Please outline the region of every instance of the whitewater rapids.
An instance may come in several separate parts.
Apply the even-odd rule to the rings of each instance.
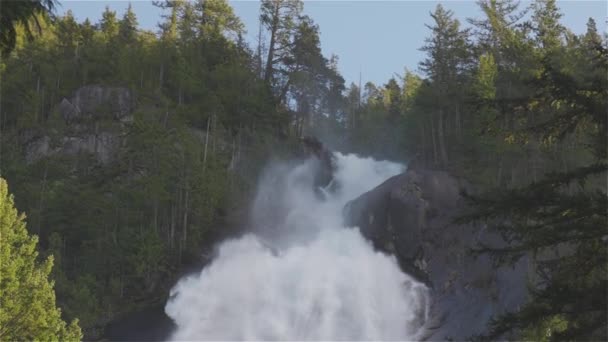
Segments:
[[[404,167],[400,164],[349,155],[335,154],[337,166],[333,183],[326,189],[314,189],[312,176],[318,164],[312,159],[298,165],[275,164],[267,169],[260,182],[252,214],[252,233],[223,243],[218,247],[214,260],[198,274],[181,279],[173,289],[165,310],[177,326],[170,340],[416,340],[422,332],[428,309],[427,288],[401,271],[394,257],[375,251],[356,229],[344,227],[342,221],[342,209],[345,203],[378,185],[388,178],[403,171]]]

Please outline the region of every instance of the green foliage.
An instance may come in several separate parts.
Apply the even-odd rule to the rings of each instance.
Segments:
[[[39,263],[37,248],[38,241],[37,237],[29,235],[25,226],[24,215],[18,213],[14,206],[13,198],[8,192],[7,182],[0,178],[0,320],[0,338],[7,341],[30,340],[50,340],[77,341],[81,340],[82,336],[77,319],[68,325],[61,319],[61,312],[55,305],[55,294],[53,288],[54,282],[47,280],[53,266],[53,257],[49,256],[45,261]]]
[[[40,33],[42,29],[37,16],[43,16],[53,11],[56,3],[54,0],[34,0],[32,1],[5,1],[0,4],[0,50],[3,55],[8,55],[14,48],[17,42],[19,30],[18,25],[23,28],[25,36],[31,40],[36,32]]]
[[[422,49],[428,57],[420,64],[425,78],[407,72],[402,83],[392,79],[383,88],[366,83],[363,93],[353,83],[346,94],[344,129],[354,150],[368,155],[410,159],[410,167],[425,167],[446,169],[473,182],[484,194],[470,197],[474,210],[460,218],[461,223],[483,222],[503,236],[509,244],[503,248],[476,246],[476,253],[490,253],[499,264],[514,262],[526,254],[532,261],[535,275],[531,284],[530,300],[518,310],[496,318],[482,339],[520,338],[536,340],[606,340],[606,291],[608,284],[606,246],[606,143],[608,96],[608,59],[605,38],[600,37],[592,20],[588,22],[588,31],[577,37],[559,23],[561,15],[555,1],[538,1],[530,6],[531,14],[528,18],[515,1],[479,0],[483,18],[470,20],[473,30],[462,30],[450,12],[439,6],[431,15],[430,35]],[[390,122],[391,113],[400,113],[400,120]],[[395,152],[391,150],[398,143],[403,145]],[[400,103],[400,111],[392,103]]]
[[[116,16],[116,12],[111,10],[107,5],[105,9],[106,10],[102,13],[102,17],[100,23],[100,29],[104,36],[106,42],[110,42],[118,35],[119,31],[119,24]],[[123,23],[124,23],[123,27],[128,28],[128,20],[124,20]]]
[[[538,341],[547,342],[551,340],[555,333],[560,333],[567,329],[568,323],[561,315],[558,315],[545,319],[542,323],[537,326],[531,327],[526,330],[522,333],[523,340]]]
[[[234,13],[232,8],[226,0],[207,0],[203,1],[199,1],[197,4],[200,8],[202,15],[200,19],[202,36],[213,37],[223,37],[223,35],[232,35],[235,37],[244,33],[244,25]]]
[[[279,63],[285,74],[273,69],[287,86],[282,95],[274,93],[262,76],[251,51],[242,41],[244,26],[225,0],[192,2],[170,1],[159,5],[167,11],[159,35],[141,30],[130,6],[121,18],[107,6],[99,23],[76,22],[72,14],[41,20],[42,34],[34,41],[18,40],[13,54],[3,61],[1,94],[2,130],[0,169],[17,194],[17,206],[30,214],[30,231],[40,235],[42,255],[55,255],[56,267],[51,275],[56,282],[57,302],[66,318],[79,318],[87,339],[102,338],[104,325],[121,314],[166,300],[167,292],[184,266],[200,263],[201,250],[210,249],[217,239],[230,234],[234,221],[239,221],[255,186],[257,175],[272,152],[288,155],[296,150],[296,132],[303,127],[310,131],[322,126],[326,109],[339,116],[344,81],[337,71],[337,59],[330,63],[321,53],[318,27],[309,19],[284,15],[281,31],[288,34],[281,43],[297,43],[279,54],[285,58]],[[106,104],[98,106],[91,115],[70,121],[63,117],[59,105],[64,98],[70,101],[80,87],[93,84],[103,87],[125,87],[133,94],[137,110],[119,120]],[[301,94],[298,103],[310,105],[307,111],[298,113],[280,100],[280,96],[294,98]],[[116,142],[107,159],[101,161],[99,151],[104,136]]]
[[[67,318],[79,318],[87,338],[99,338],[107,321],[125,312],[163,300],[182,266],[198,261],[201,249],[209,249],[217,238],[227,235],[251,196],[259,172],[270,154],[290,156],[300,135],[315,134],[336,149],[384,158],[410,161],[410,165],[447,169],[486,189],[499,188],[475,200],[480,210],[462,219],[488,221],[512,243],[505,250],[479,249],[506,263],[535,250],[539,255],[563,247],[569,252],[556,259],[538,260],[537,269],[547,271],[534,283],[531,301],[519,312],[507,314],[491,326],[494,338],[514,331],[523,338],[542,339],[604,338],[595,327],[605,323],[605,270],[605,198],[607,66],[606,43],[590,19],[586,35],[576,36],[558,23],[561,15],[554,1],[538,1],[531,6],[531,16],[526,17],[514,1],[479,0],[483,18],[470,20],[473,29],[463,29],[451,12],[439,5],[432,14],[419,75],[409,71],[380,85],[370,83],[347,86],[338,71],[338,56],[327,59],[322,53],[318,25],[302,13],[302,1],[261,1],[261,32],[255,52],[243,42],[244,26],[225,0],[188,1],[174,0],[158,4],[166,12],[158,34],[140,30],[131,7],[120,20],[110,8],[106,8],[99,23],[77,23],[69,11],[64,17],[36,16],[42,32],[34,41],[26,40],[28,26],[16,29],[13,41],[13,53],[1,62],[2,135],[0,169],[17,195],[17,206],[30,214],[29,230],[40,234],[42,255],[55,255],[56,267],[51,274],[57,285],[57,302]],[[74,125],[61,118],[57,105],[80,87],[92,84],[127,88],[135,94],[137,111],[119,121],[100,106],[97,114]],[[105,164],[91,152],[63,153],[59,149],[66,140],[101,135],[115,136],[119,144]],[[33,147],[48,137],[49,146],[41,158],[31,158]],[[6,11],[0,11],[4,33]]]
[[[577,150],[586,154],[566,170],[554,170],[511,189],[497,188],[476,196],[469,196],[473,208],[472,212],[459,218],[461,222],[487,222],[490,228],[500,233],[510,244],[501,248],[479,245],[477,253],[490,253],[498,263],[511,263],[526,255],[534,260],[537,277],[532,287],[530,300],[519,311],[504,314],[493,322],[487,335],[483,339],[497,339],[511,332],[523,337],[542,340],[557,340],[606,339],[607,305],[605,293],[608,285],[608,258],[605,252],[606,244],[606,178],[607,170],[605,134],[607,128],[605,111],[608,86],[605,75],[608,70],[608,52],[594,37],[595,44],[581,44],[578,39],[565,44],[559,37],[563,29],[557,23],[559,15],[553,1],[537,3],[533,21],[538,29],[535,50],[529,52],[536,60],[533,64],[521,67],[532,71],[520,74],[518,82],[529,84],[531,92],[522,98],[503,98],[507,93],[498,92],[495,98],[482,98],[483,108],[494,108],[497,112],[510,113],[510,125],[502,125],[494,120],[489,120],[498,134],[506,131],[512,145],[525,144],[535,140],[544,148],[578,144]],[[557,253],[553,258],[545,256],[550,252]],[[525,58],[518,58],[517,63],[524,63]],[[567,149],[561,153],[572,153]]]
[[[496,89],[495,85],[497,72],[496,62],[491,54],[485,54],[480,56],[474,88],[476,93],[476,96],[482,100],[489,101],[493,101],[496,97]]]
[[[122,44],[131,44],[136,42],[137,36],[137,28],[138,24],[136,16],[132,9],[131,3],[130,3],[122,19],[118,24],[118,34],[120,38]],[[113,21],[110,18],[109,21]]]

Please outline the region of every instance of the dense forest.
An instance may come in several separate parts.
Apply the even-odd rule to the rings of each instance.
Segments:
[[[111,8],[106,8],[99,22],[77,22],[71,12],[58,16],[49,0],[23,10],[19,2],[2,2],[0,82],[0,170],[19,212],[27,213],[27,231],[38,238],[23,237],[25,221],[17,217],[4,183],[0,183],[0,222],[2,230],[2,277],[8,279],[20,264],[4,265],[13,254],[32,267],[38,253],[49,261],[40,265],[46,291],[39,300],[57,316],[52,289],[64,321],[77,319],[86,339],[101,338],[105,325],[120,315],[165,301],[170,287],[186,268],[196,264],[217,240],[234,232],[246,213],[259,173],[270,158],[300,156],[298,141],[303,136],[316,136],[334,150],[406,162],[411,166],[446,170],[475,184],[479,191],[468,195],[472,210],[459,218],[463,222],[486,222],[514,243],[500,250],[478,245],[476,253],[491,253],[499,263],[510,263],[526,252],[540,253],[565,246],[571,252],[546,264],[528,304],[519,311],[497,318],[484,338],[497,338],[512,330],[525,339],[606,339],[607,303],[606,207],[608,60],[606,37],[589,18],[586,34],[576,35],[560,23],[561,14],[555,0],[543,0],[523,5],[511,0],[479,0],[483,18],[471,18],[466,26],[440,5],[431,13],[420,72],[406,71],[402,78],[391,78],[384,84],[347,85],[339,72],[339,57],[322,55],[318,25],[304,13],[302,0],[261,0],[259,38],[255,45],[244,40],[244,26],[226,0],[168,1],[158,3],[165,13],[156,31],[141,30],[131,6],[120,19]],[[11,321],[8,296],[16,285],[0,279],[0,339],[79,339],[80,333],[73,325],[46,332],[36,320]],[[28,247],[27,254],[12,253],[6,239],[13,228]],[[38,308],[24,315],[39,315]]]

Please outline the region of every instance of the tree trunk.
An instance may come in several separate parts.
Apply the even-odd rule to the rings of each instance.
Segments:
[[[163,124],[165,129],[167,128],[168,122],[169,111],[167,109],[166,111]]]
[[[157,234],[158,232],[158,212],[159,206],[158,199],[155,195],[154,202],[154,211],[153,224],[154,230]]]
[[[499,157],[500,159],[498,166],[496,182],[496,186],[500,186],[501,185],[503,166],[503,157]]]
[[[48,166],[48,162],[45,162],[45,165],[43,177],[40,194],[39,198],[38,213],[37,235],[40,235],[41,228],[42,222],[42,210],[43,206],[44,194],[46,189],[47,177]]]
[[[162,89],[164,81],[164,63],[162,63],[160,67],[159,74],[159,89]]]
[[[186,182],[186,186],[185,201],[184,205],[183,226],[183,242],[184,248],[187,244],[188,226],[188,222],[189,192],[189,183],[187,179]]]
[[[275,11],[272,24],[271,31],[271,36],[268,51],[266,66],[264,74],[264,79],[265,83],[270,84],[272,80],[272,74],[274,54],[275,50],[276,38],[276,34],[278,29],[279,19],[279,15],[280,7],[278,3],[275,3]]]
[[[433,118],[431,116],[430,120],[431,124],[431,136],[433,148],[433,162],[435,165],[438,164],[438,152],[437,147],[435,127]]]
[[[207,122],[207,128],[205,136],[204,152],[203,157],[203,170],[207,169],[206,168],[207,152],[208,147],[209,135],[210,126],[211,116],[209,116]]]
[[[171,208],[170,229],[170,239],[169,243],[170,249],[174,249],[175,233],[175,205],[173,204],[172,203]]]
[[[517,165],[512,165],[511,168],[511,178],[510,185],[511,187],[515,187],[516,183],[516,175]]]
[[[263,73],[264,71],[262,67],[263,42],[262,41],[262,23],[260,19],[259,23],[258,32],[257,53],[257,62],[256,60],[257,68],[257,74],[260,79],[264,77]]]
[[[460,109],[458,104],[456,104],[455,106],[455,110],[456,128],[459,142],[460,141],[462,141],[462,125],[461,114]]]
[[[443,109],[440,109],[439,113],[438,130],[438,134],[439,144],[441,156],[441,161],[443,166],[447,166],[448,162],[448,156],[446,148],[445,138],[444,127],[444,113]]]
[[[416,162],[419,164],[425,165],[426,167],[426,159],[427,161],[426,154],[427,148],[425,131],[424,126],[424,122],[420,122],[421,142],[421,146],[419,150],[421,152],[418,157],[419,160]]]
[[[237,163],[240,161],[241,155],[241,144],[242,128],[243,127],[239,126],[239,131],[237,135],[238,140],[237,153],[236,157]]]
[[[216,151],[216,136],[218,135],[217,130],[217,117],[218,116],[214,115],[213,116],[212,132],[214,133],[212,136],[212,154],[215,155]]]
[[[37,96],[36,103],[35,118],[35,122],[38,122],[38,117],[40,109],[41,110],[40,91],[40,77],[39,75],[37,79],[36,92]]]
[[[176,208],[176,228],[179,224],[179,221],[181,212],[182,194],[181,187],[177,186],[176,201],[177,199]],[[182,260],[183,244],[184,239],[182,231],[182,235],[178,241],[178,264],[181,264]]]

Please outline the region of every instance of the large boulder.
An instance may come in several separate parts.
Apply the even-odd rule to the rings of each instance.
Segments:
[[[348,226],[358,227],[363,235],[371,241],[377,250],[394,254],[402,269],[419,280],[426,283],[432,293],[432,303],[427,323],[429,340],[444,340],[448,339],[463,340],[486,331],[487,325],[492,317],[501,313],[514,310],[525,301],[527,294],[528,267],[526,257],[511,267],[497,267],[487,255],[472,256],[468,251],[481,243],[497,246],[505,242],[497,235],[489,232],[483,227],[466,226],[453,224],[453,219],[465,206],[459,190],[470,186],[442,171],[424,170],[411,170],[389,179],[379,186],[347,204],[344,209],[344,218]]]

